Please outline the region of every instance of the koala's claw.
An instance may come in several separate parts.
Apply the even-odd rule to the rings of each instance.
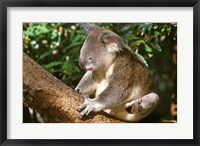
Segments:
[[[93,109],[89,106],[88,106],[80,113],[81,117],[82,117],[89,114]]]
[[[80,111],[84,109],[85,107],[86,109],[87,104],[81,104],[78,108]]]
[[[85,100],[85,102],[79,106],[79,111],[83,111],[80,113],[81,118],[82,117],[89,114],[94,108],[92,103],[91,100],[87,94],[84,94],[83,96]]]
[[[80,89],[76,88],[75,91],[78,93],[80,93]]]

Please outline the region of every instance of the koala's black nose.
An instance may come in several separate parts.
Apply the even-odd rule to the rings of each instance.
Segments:
[[[91,61],[92,59],[91,55],[89,58],[88,56],[88,61]]]
[[[84,62],[82,58],[80,58],[79,61],[79,66],[83,69],[85,69],[84,64]]]

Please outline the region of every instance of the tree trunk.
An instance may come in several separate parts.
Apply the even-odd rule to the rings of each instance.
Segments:
[[[110,117],[105,112],[95,113],[91,113],[87,116],[83,118],[80,118],[80,114],[77,110],[77,108],[83,101],[82,97],[72,89],[63,83],[51,74],[45,70],[39,65],[31,59],[24,53],[23,58],[23,87],[24,95],[23,93],[24,101],[24,106],[29,107],[35,110],[39,113],[49,122],[60,122],[64,123],[68,122],[77,123],[84,123],[82,122],[91,123],[116,123],[123,122]]]

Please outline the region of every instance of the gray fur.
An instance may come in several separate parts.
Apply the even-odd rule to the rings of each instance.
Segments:
[[[111,31],[98,27],[94,25],[89,25],[88,34],[84,43],[81,49],[80,56],[80,66],[87,71],[75,89],[81,93],[85,93],[89,95],[93,95],[95,97],[92,99],[88,99],[86,98],[84,103],[80,107],[81,111],[81,116],[88,115],[91,111],[95,111],[95,112],[103,110],[108,113],[112,113],[112,115],[120,119],[127,121],[135,121],[139,120],[143,118],[152,112],[158,103],[159,98],[155,92],[154,84],[149,70],[143,62],[138,57],[124,42],[118,35]],[[127,112],[126,108],[133,106],[131,111]],[[143,101],[141,105],[140,107],[140,101]],[[109,49],[109,45],[111,46]]]

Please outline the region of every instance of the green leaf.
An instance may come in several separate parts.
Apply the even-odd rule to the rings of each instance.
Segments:
[[[150,25],[149,23],[144,23],[141,31],[141,35],[144,35],[145,31],[147,30]]]
[[[65,61],[63,65],[63,69],[66,70],[68,75],[70,75],[74,72],[73,63],[69,61]]]
[[[131,43],[131,47],[133,48],[140,45],[140,44],[144,43],[144,40],[138,40],[136,41],[135,41]]]
[[[44,68],[48,70],[56,66],[64,65],[63,64],[63,62],[61,61],[53,61],[55,62],[51,62],[45,65],[44,64]]]
[[[152,52],[152,48],[146,44],[145,45],[145,51],[148,52]]]
[[[161,32],[164,32],[165,30],[165,28],[163,28],[162,27]]]
[[[50,50],[40,55],[39,59],[43,59],[51,54],[52,54],[52,50]]]
[[[78,46],[82,47],[80,46],[84,43],[82,42],[76,42],[76,43],[68,45],[65,49],[64,47],[65,53],[66,51],[66,50],[77,47]]]
[[[154,31],[154,36],[157,37],[160,35],[160,32],[156,31]]]
[[[152,53],[148,53],[148,57],[150,58],[154,56],[153,55]]]
[[[155,44],[153,47],[160,52],[162,51],[162,49],[159,44]]]
[[[138,57],[139,55],[139,57],[144,64],[148,67],[147,61],[145,59],[142,55],[137,52],[135,52]]]
[[[56,28],[55,30],[53,30],[51,34],[51,38],[52,40],[56,38],[58,36],[58,32]]]
[[[127,41],[132,40],[138,40],[142,38],[136,36],[132,34],[129,34],[125,36],[125,40]]]
[[[81,37],[81,35],[77,34],[72,41],[72,45],[73,44],[79,41]]]

